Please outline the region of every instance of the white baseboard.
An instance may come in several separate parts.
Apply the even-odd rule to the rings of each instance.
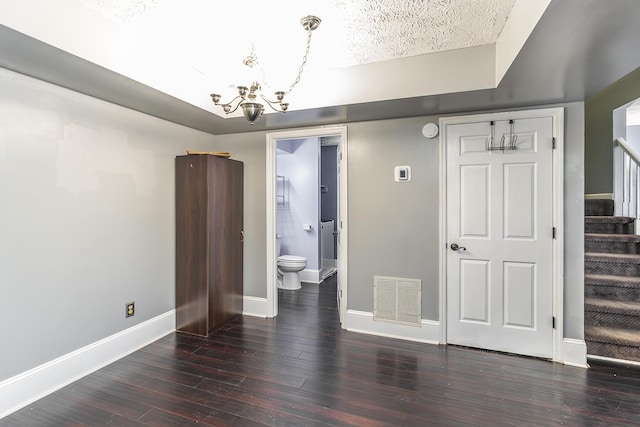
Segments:
[[[321,280],[323,280],[323,281],[334,274],[337,273],[337,269],[338,268],[334,267],[330,269],[323,269],[321,272]]]
[[[441,341],[441,327],[439,321],[425,320],[421,320],[421,327],[407,326],[384,322],[377,322],[373,320],[373,313],[353,310],[348,310],[342,326],[350,331],[374,335],[401,339],[432,344],[439,344]]]
[[[304,270],[299,272],[300,281],[303,282],[318,284],[321,283],[322,280],[320,275],[321,271],[320,270],[306,269]]]
[[[267,299],[258,297],[248,296],[243,296],[243,310],[242,314],[250,316],[266,318],[268,313],[267,306]]]
[[[176,322],[176,313],[174,309],[163,314],[81,348],[30,370],[0,382],[0,419],[61,388],[143,347],[174,331]]]
[[[613,200],[613,193],[594,193],[590,194],[585,194],[584,197],[585,200],[590,199],[608,199]]]
[[[586,368],[588,367],[587,360],[587,349],[585,341],[576,339],[564,338],[562,342],[561,354],[561,358],[558,362],[569,365]]]

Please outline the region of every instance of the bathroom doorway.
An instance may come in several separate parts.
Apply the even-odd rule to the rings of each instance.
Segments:
[[[275,317],[278,312],[277,261],[276,236],[281,230],[291,234],[283,237],[281,243],[285,251],[292,255],[303,256],[308,259],[308,268],[300,273],[302,281],[318,283],[336,273],[338,305],[341,320],[346,310],[347,268],[346,264],[347,228],[346,201],[347,184],[346,161],[346,126],[332,127],[271,133],[267,134],[267,159],[266,172],[267,194],[266,200],[267,232],[267,317]],[[302,181],[312,190],[307,190],[306,201],[299,201],[305,208],[300,206],[293,212],[291,204],[300,197]],[[328,169],[334,169],[333,180],[326,174]],[[291,187],[293,178],[298,182],[297,187]],[[280,173],[278,169],[278,152],[280,152]],[[321,157],[323,150],[325,158],[324,166]],[[322,174],[323,165],[325,170],[324,180]]]

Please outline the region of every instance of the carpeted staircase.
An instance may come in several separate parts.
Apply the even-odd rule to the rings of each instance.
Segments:
[[[634,233],[634,218],[613,216],[614,209],[613,200],[585,200],[585,336],[588,354],[626,360],[640,361],[640,236]]]

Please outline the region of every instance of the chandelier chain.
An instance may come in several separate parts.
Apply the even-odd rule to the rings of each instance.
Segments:
[[[295,80],[288,89],[286,93],[290,93],[293,89],[299,82],[305,66],[307,62],[308,52],[309,54],[310,49],[312,33],[312,29],[308,29],[308,34],[306,48],[301,64],[299,68],[297,76]]]
[[[312,34],[312,30],[309,28],[305,52],[303,56],[302,61],[297,74],[296,78],[285,93],[285,94],[289,94],[300,81],[305,66],[307,62],[308,55],[310,51],[311,42]],[[255,47],[252,42],[250,57],[254,58],[254,63],[258,65],[260,69],[262,76],[262,82],[265,86],[272,87],[269,83],[266,77],[266,73],[255,51]]]

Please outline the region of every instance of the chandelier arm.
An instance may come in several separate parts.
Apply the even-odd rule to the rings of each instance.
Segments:
[[[260,93],[260,97],[270,106],[270,108],[277,112],[285,112],[286,110],[276,108],[275,106],[274,108],[274,104],[276,104],[276,101],[269,101],[266,97],[261,94]]]
[[[239,99],[240,99],[233,109],[229,111],[225,111],[225,114],[230,114],[236,111],[240,105],[241,103],[245,98],[239,95],[238,95],[229,102],[219,102],[214,105],[225,106],[223,105],[228,105],[231,107],[234,102]]]
[[[245,98],[240,96],[236,96],[233,100],[226,104],[228,105],[232,105],[232,103],[239,99],[240,99],[233,109],[227,112],[224,113],[229,114],[230,114],[234,112],[238,109],[242,102],[240,102],[245,100]]]

